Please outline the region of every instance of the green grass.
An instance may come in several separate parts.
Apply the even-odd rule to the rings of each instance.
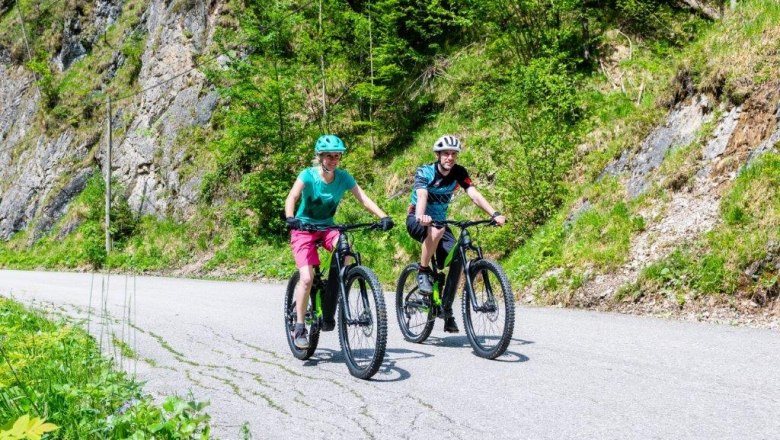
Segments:
[[[12,423],[24,415],[40,418],[59,426],[48,438],[75,439],[119,439],[128,437],[165,439],[184,438],[202,433],[206,439],[209,435],[208,416],[202,412],[204,404],[170,397],[160,408],[153,403],[151,397],[143,395],[140,385],[132,380],[123,372],[115,371],[112,362],[102,357],[94,339],[79,328],[66,321],[52,322],[38,312],[27,309],[12,300],[0,297],[0,341],[2,345],[0,358],[0,426]]]
[[[698,38],[680,52],[658,50],[650,45],[636,44],[633,58],[620,62],[626,80],[626,93],[606,91],[607,83],[596,76],[583,84],[585,108],[590,109],[590,131],[585,140],[586,152],[575,166],[569,186],[570,197],[559,213],[538,229],[505,263],[515,284],[523,288],[536,280],[554,297],[560,289],[581,285],[584,273],[593,269],[606,273],[624,262],[632,235],[644,229],[645,219],[634,214],[638,208],[656,199],[664,200],[670,190],[677,190],[690,184],[697,167],[701,147],[714,130],[714,122],[706,125],[690,145],[670,151],[654,178],[656,182],[649,196],[630,202],[624,198],[622,185],[595,179],[607,164],[624,150],[637,146],[667,111],[661,104],[667,102],[676,85],[670,81],[678,69],[689,69],[700,90],[724,94],[722,98],[740,102],[747,92],[735,84],[759,84],[766,78],[766,72],[779,66],[780,8],[776,2],[758,0],[743,3],[723,20],[702,28]],[[777,239],[776,196],[772,191],[774,160],[770,156],[743,172],[723,202],[724,225],[702,238],[701,243],[682,248],[666,259],[647,268],[639,282],[657,291],[674,287],[678,293],[684,288],[692,295],[723,293],[731,294],[743,287],[739,274],[750,264],[766,255],[767,243]],[[563,226],[567,214],[585,198],[593,207],[567,228]],[[563,268],[554,282],[541,276],[554,268]],[[626,297],[635,293],[630,286],[621,293]],[[637,103],[638,89],[644,83],[642,99]],[[677,301],[685,303],[685,293]]]
[[[727,12],[726,17],[715,25],[691,46],[686,57],[686,63],[693,68],[699,89],[725,93],[726,97],[736,102],[742,102],[753,86],[776,77],[777,70],[780,65],[780,26],[780,4],[771,0],[752,0],[740,3],[736,10]]]
[[[743,169],[721,203],[721,223],[714,229],[693,243],[678,248],[667,257],[643,270],[636,284],[625,289],[621,299],[628,295],[635,297],[641,292],[648,295],[672,293],[681,305],[688,300],[708,295],[723,296],[732,296],[736,294],[750,298],[764,294],[777,286],[777,277],[772,264],[762,266],[755,275],[754,279],[743,274],[749,266],[768,257],[775,258],[778,250],[772,248],[772,243],[780,243],[780,155],[769,153],[757,159],[755,163]]]
[[[574,207],[568,206],[546,224],[537,230],[526,243],[504,262],[512,281],[521,289],[539,278],[544,292],[539,299],[543,302],[556,302],[559,289],[576,289],[586,281],[586,273],[596,271],[602,272],[614,269],[624,263],[629,253],[631,236],[645,228],[645,220],[634,212],[645,201],[641,198],[629,203],[623,200],[621,186],[617,178],[605,178],[585,191],[584,196],[591,203],[590,208],[585,210],[575,219],[566,220],[565,213]],[[555,268],[565,268],[552,280],[542,275]]]

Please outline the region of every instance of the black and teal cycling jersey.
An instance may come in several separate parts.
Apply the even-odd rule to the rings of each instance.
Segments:
[[[409,214],[414,214],[417,201],[417,189],[427,189],[428,196],[425,214],[430,216],[433,220],[442,221],[447,218],[447,212],[449,205],[454,193],[459,186],[465,190],[472,186],[472,182],[466,169],[462,166],[456,164],[446,176],[440,173],[436,162],[418,167],[416,172],[414,185],[411,196],[411,205],[409,209]]]

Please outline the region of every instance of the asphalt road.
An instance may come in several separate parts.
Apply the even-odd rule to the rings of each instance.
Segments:
[[[518,308],[514,338],[506,354],[493,362],[475,357],[464,334],[443,334],[441,320],[425,345],[405,342],[397,327],[392,292],[386,292],[390,320],[387,355],[382,370],[369,382],[350,377],[341,355],[336,332],[322,333],[318,352],[308,362],[292,358],[282,329],[283,285],[148,277],[130,278],[117,274],[110,278],[108,295],[101,301],[101,277],[88,274],[0,271],[0,294],[52,311],[80,318],[94,335],[107,341],[108,329],[135,349],[140,360],[119,359],[118,351],[104,344],[106,353],[145,383],[145,390],[156,397],[177,394],[208,402],[215,433],[223,439],[239,438],[242,425],[247,425],[255,438],[354,438],[465,439],[479,438],[560,439],[780,439],[780,332],[611,314],[541,308]],[[101,304],[105,304],[110,316],[101,316]]]

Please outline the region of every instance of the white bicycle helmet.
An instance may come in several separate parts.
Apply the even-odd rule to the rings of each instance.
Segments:
[[[448,151],[453,151],[460,152],[462,148],[462,144],[458,137],[451,135],[444,135],[435,141],[433,145],[433,152]]]

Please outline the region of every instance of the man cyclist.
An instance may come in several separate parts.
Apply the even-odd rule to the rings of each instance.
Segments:
[[[380,224],[383,231],[387,231],[394,226],[393,222],[360,187],[350,173],[343,169],[338,168],[342,155],[346,150],[345,144],[338,136],[330,134],[319,137],[315,145],[316,166],[309,167],[300,172],[285,201],[285,214],[288,227],[291,231],[291,246],[300,277],[295,293],[297,319],[293,334],[294,344],[300,349],[308,348],[308,336],[304,320],[314,276],[314,266],[320,265],[316,242],[322,240],[326,249],[331,252],[338,241],[339,231],[334,229],[313,232],[300,229],[305,225],[334,225],[333,217],[344,193],[349,190],[366,209],[381,219]],[[332,310],[324,310],[323,331],[329,331],[334,329],[335,298],[331,298]],[[297,212],[293,217],[295,205],[301,199]]]
[[[449,203],[458,187],[462,187],[474,203],[494,219],[499,226],[506,222],[506,217],[494,209],[491,205],[474,186],[467,171],[463,166],[456,164],[458,154],[462,149],[462,142],[454,135],[443,135],[432,144],[437,161],[419,167],[416,172],[406,224],[408,233],[416,240],[422,243],[420,262],[417,280],[419,290],[424,294],[430,294],[433,290],[431,276],[430,264],[434,251],[439,265],[443,265],[444,261],[456,242],[456,238],[449,227],[434,227],[433,222],[446,220]],[[444,332],[457,333],[459,329],[453,315],[452,307],[455,297],[455,291],[459,282],[462,269],[462,263],[456,254],[452,261],[444,289],[447,295],[442,298],[444,311]]]

